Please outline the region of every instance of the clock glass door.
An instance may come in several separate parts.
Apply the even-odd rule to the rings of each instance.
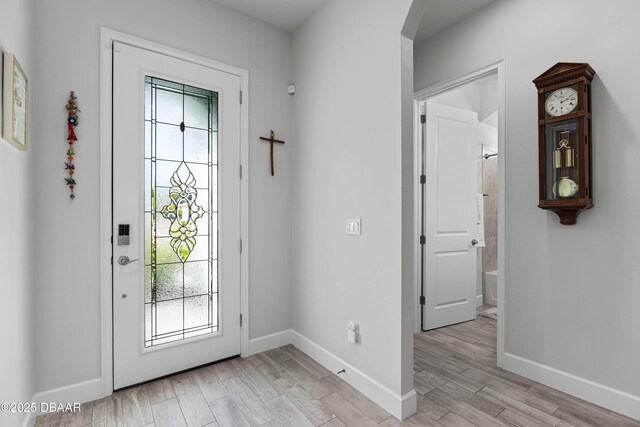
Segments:
[[[547,199],[554,200],[570,199],[579,197],[580,190],[578,184],[580,182],[578,162],[580,146],[578,143],[578,119],[573,119],[552,123],[545,126],[546,137],[547,193]]]

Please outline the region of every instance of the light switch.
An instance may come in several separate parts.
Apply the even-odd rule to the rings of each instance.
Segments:
[[[348,235],[360,236],[361,234],[361,218],[348,218],[346,219],[345,220],[345,234]]]

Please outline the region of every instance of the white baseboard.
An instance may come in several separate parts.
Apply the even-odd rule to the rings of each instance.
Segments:
[[[39,414],[33,413],[25,413],[23,422],[22,426],[25,427],[33,427],[35,424],[36,419]]]
[[[32,401],[37,404],[39,410],[41,403],[60,403],[64,404],[71,403],[85,403],[102,398],[102,382],[100,378],[86,381],[46,391],[37,393],[33,396]],[[36,417],[42,413],[36,412],[34,413],[26,414],[23,424],[26,427],[34,426]]]
[[[293,331],[290,329],[249,340],[249,354],[252,355],[287,345],[292,343],[293,337]]]
[[[561,391],[632,418],[640,420],[640,396],[636,396],[556,369],[506,352],[503,357],[504,369],[515,373]]]
[[[476,305],[479,306],[483,305],[484,304],[483,295],[481,294],[476,296]]]
[[[292,331],[292,344],[332,372],[336,372],[345,368],[345,373],[340,375],[341,378],[398,419],[401,420],[413,415],[416,411],[417,403],[417,396],[414,390],[402,396],[394,392],[388,388],[331,353],[306,337],[295,331]]]
[[[400,417],[394,415],[397,419],[403,420],[411,416],[417,412],[417,395],[415,390],[412,390],[408,393],[407,393],[401,397],[401,410]]]

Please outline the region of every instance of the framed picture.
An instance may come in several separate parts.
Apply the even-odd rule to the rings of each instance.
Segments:
[[[8,53],[4,53],[3,109],[3,138],[19,150],[27,150],[28,108],[28,80],[26,75],[13,54]]]

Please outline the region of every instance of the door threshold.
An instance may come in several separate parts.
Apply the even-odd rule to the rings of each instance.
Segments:
[[[138,383],[134,384],[128,386],[113,390],[114,393],[137,387],[146,384],[168,378],[191,371],[203,368],[204,367],[213,365],[225,362],[241,357],[241,355],[237,355],[231,356],[226,358],[211,362],[200,365],[179,371],[159,377]]]
[[[473,318],[475,319],[472,319],[460,322],[454,323],[448,325],[442,326],[436,328],[428,329],[424,329],[419,332],[419,333],[423,333],[427,332],[436,331],[440,329],[448,328],[448,327],[461,324],[466,323],[472,322],[477,320],[477,318]]]

